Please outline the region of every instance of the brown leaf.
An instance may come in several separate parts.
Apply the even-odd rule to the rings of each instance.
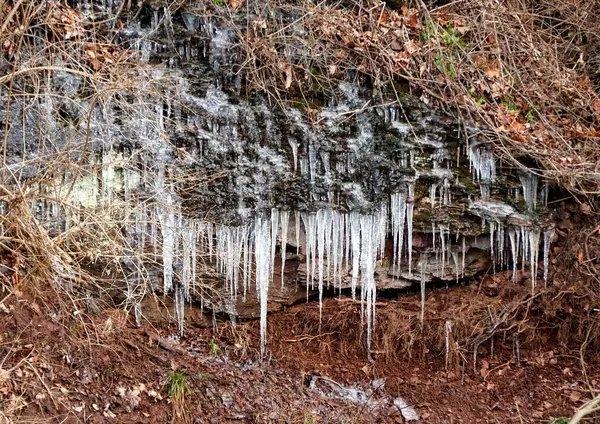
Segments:
[[[392,40],[389,47],[393,50],[396,51],[401,51],[403,48],[402,44],[401,44],[396,40]]]
[[[92,59],[91,62],[92,67],[94,70],[98,70],[101,69],[102,65],[100,61],[97,59]]]
[[[485,73],[488,78],[499,78],[501,77],[501,73],[499,69],[496,67],[489,67],[489,68],[485,70]]]
[[[293,72],[292,67],[290,64],[286,64],[282,66],[283,73],[284,72],[286,77],[285,82],[285,86],[284,84],[285,89],[289,89],[291,87],[293,79]]]
[[[577,402],[581,400],[581,393],[578,391],[571,391],[571,393],[569,396],[570,400],[573,402]]]
[[[419,50],[419,47],[415,45],[415,44],[412,39],[410,40],[404,44],[405,49],[408,54],[413,54]]]
[[[244,1],[242,0],[229,0],[228,3],[230,7],[234,9],[238,9],[239,7],[243,5]]]
[[[526,142],[526,137],[521,134],[517,134],[512,134],[511,137],[514,140],[518,142],[522,143]]]

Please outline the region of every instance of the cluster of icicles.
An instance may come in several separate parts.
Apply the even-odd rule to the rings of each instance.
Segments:
[[[240,295],[244,301],[253,281],[260,306],[260,322],[261,354],[265,352],[268,291],[274,273],[277,245],[281,246],[281,285],[284,286],[285,255],[291,211],[275,209],[257,214],[249,225],[234,227],[203,222],[182,217],[175,203],[166,203],[156,207],[152,214],[157,214],[162,240],[161,246],[164,278],[164,293],[174,292],[180,335],[183,331],[183,318],[185,301],[190,301],[197,278],[196,263],[200,255],[216,264],[217,271],[223,276],[226,290],[235,302]],[[303,233],[305,240],[303,251],[307,263],[306,290],[318,288],[321,313],[324,287],[341,288],[344,278],[349,274],[351,278],[352,298],[356,299],[357,287],[360,294],[362,314],[367,326],[367,339],[370,343],[376,296],[375,267],[377,259],[383,257],[388,229],[388,206],[385,202],[375,214],[347,213],[326,209],[311,213],[294,212],[296,247]],[[408,229],[407,246],[408,264],[412,262],[412,236],[413,204],[406,201],[406,194],[395,194],[392,198],[391,226],[398,249],[395,254],[394,266],[398,267],[401,261],[405,225]],[[144,222],[153,221],[140,216],[141,227],[136,224],[140,237],[146,231]],[[150,239],[157,240],[156,235],[150,235]],[[156,233],[156,225],[149,231]],[[175,279],[177,269],[179,278]]]
[[[232,227],[182,217],[176,202],[166,202],[153,208],[156,215],[160,230],[162,242],[157,248],[162,250],[165,293],[174,292],[180,335],[183,331],[184,302],[190,301],[196,279],[196,264],[200,255],[215,263],[217,271],[223,276],[226,289],[234,304],[240,295],[244,302],[253,282],[260,305],[260,325],[261,353],[265,353],[268,297],[270,284],[284,284],[285,248],[288,242],[298,247],[304,238],[302,249],[306,262],[306,289],[318,289],[320,310],[325,288],[345,288],[349,279],[353,300],[359,291],[362,317],[367,326],[367,346],[369,350],[374,321],[376,293],[375,269],[377,261],[384,259],[386,238],[390,232],[395,246],[391,266],[395,274],[412,278],[414,185],[410,184],[407,192],[392,195],[389,203],[382,203],[376,213],[366,214],[325,209],[310,213],[274,209],[256,214],[255,218],[248,225]],[[502,224],[490,222],[490,251],[502,268],[511,266],[515,274],[518,264],[531,264],[532,286],[535,287],[541,238],[543,238],[543,273],[545,282],[548,272],[548,252],[553,233],[552,229],[544,231],[538,228],[505,228]],[[436,231],[434,226],[433,248],[421,253],[416,269],[424,273],[428,254],[441,255],[443,265],[458,254],[451,250],[450,233],[447,228],[439,227],[439,240],[436,247]],[[281,248],[281,282],[273,280],[277,245]],[[462,268],[456,265],[456,279],[465,266],[465,237],[462,239]],[[294,214],[295,244],[288,238],[291,214]],[[153,224],[151,239],[158,240],[156,224]],[[139,235],[147,231],[143,225],[139,229]],[[424,294],[424,275],[420,277]],[[510,261],[505,251],[510,251]]]

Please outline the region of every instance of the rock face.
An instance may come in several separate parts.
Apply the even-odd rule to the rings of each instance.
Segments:
[[[173,291],[181,320],[184,300],[201,299],[213,308],[244,317],[261,315],[278,304],[290,304],[332,290],[347,290],[372,303],[377,289],[399,289],[421,284],[455,281],[472,277],[496,264],[500,268],[513,268],[526,261],[532,264],[532,277],[537,277],[537,262],[543,260],[544,278],[548,262],[545,255],[553,234],[543,220],[547,190],[532,176],[499,164],[491,147],[478,141],[476,128],[462,128],[406,95],[398,103],[357,84],[340,82],[332,93],[303,108],[270,104],[258,94],[249,98],[241,93],[242,76],[227,72],[236,59],[234,31],[191,13],[147,5],[117,35],[139,54],[140,63],[135,92],[119,93],[112,102],[97,105],[79,95],[83,81],[71,74],[56,72],[45,93],[34,103],[0,100],[0,114],[13,120],[8,133],[9,161],[22,179],[37,174],[44,165],[34,160],[44,154],[60,154],[66,146],[86,146],[89,173],[65,175],[74,186],[70,199],[75,204],[91,209],[118,204],[134,258],[151,258],[162,267],[162,291]],[[64,229],[79,218],[67,217],[56,201],[36,203],[40,217],[60,218]],[[149,284],[137,270],[127,279],[129,299],[142,297]],[[218,287],[229,300],[217,303],[211,287]],[[50,148],[41,141],[51,138],[54,142]],[[62,182],[56,182],[55,191],[60,195]],[[71,157],[84,160],[81,150]]]

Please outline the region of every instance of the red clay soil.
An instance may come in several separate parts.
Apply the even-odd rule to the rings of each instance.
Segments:
[[[569,416],[600,388],[600,364],[597,355],[587,354],[584,376],[578,346],[538,345],[523,340],[517,352],[514,339],[498,337],[492,353],[490,339],[480,345],[475,369],[471,352],[457,350],[447,366],[444,350],[439,350],[439,340],[430,336],[433,344],[415,342],[412,349],[390,352],[398,346],[376,334],[373,359],[367,358],[360,322],[360,304],[344,297],[324,301],[321,328],[319,333],[319,306],[315,303],[301,304],[269,317],[269,365],[261,365],[255,360],[258,347],[258,325],[256,321],[241,323],[217,322],[215,330],[191,313],[186,320],[186,335],[180,340],[174,337],[175,325],[171,322],[146,323],[138,330],[121,311],[113,310],[90,314],[80,311],[67,317],[64,311],[40,304],[21,292],[12,292],[2,302],[0,313],[0,422],[61,423],[247,423],[262,422],[285,423],[403,423],[405,418],[389,401],[399,396],[416,409],[424,423],[551,423],[553,418]],[[367,390],[370,402],[362,404],[326,396],[310,388],[310,383],[320,379]],[[428,292],[428,319],[434,320],[436,308],[472,300],[477,293],[467,286]],[[420,310],[420,294],[407,294],[398,299],[380,301],[376,328],[385,329],[395,310]],[[185,395],[183,418],[175,416],[167,381],[175,370],[184,373],[189,390]],[[354,323],[339,323],[353,315]],[[374,380],[380,386],[373,390]]]

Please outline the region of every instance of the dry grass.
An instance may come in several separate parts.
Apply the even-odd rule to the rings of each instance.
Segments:
[[[90,324],[89,314],[95,313],[116,292],[123,293],[121,307],[130,311],[152,287],[146,265],[159,263],[157,253],[134,244],[128,230],[142,213],[154,207],[154,200],[138,201],[133,194],[125,195],[117,188],[103,187],[98,184],[104,172],[140,173],[140,158],[126,153],[107,155],[99,151],[94,130],[102,124],[102,112],[117,106],[123,117],[134,119],[141,105],[128,102],[127,97],[134,93],[151,104],[165,97],[166,79],[150,79],[151,70],[136,61],[136,52],[114,44],[106,22],[94,22],[60,2],[19,1],[0,3],[0,81],[2,154],[2,171],[0,177],[0,280],[2,300],[24,291],[46,307],[58,321],[74,324],[87,347],[97,342],[99,329]],[[1,399],[5,404],[0,420],[18,420],[20,402],[17,390],[12,397]],[[87,184],[88,199],[81,194]]]
[[[107,125],[103,114],[118,110],[120,120],[140,121],[142,111],[169,99],[171,82],[156,75],[153,68],[136,60],[137,53],[113,42],[109,22],[97,22],[59,2],[17,1],[0,5],[0,50],[0,88],[3,97],[2,136],[2,174],[0,178],[0,203],[4,212],[0,218],[0,263],[15,264],[5,278],[7,290],[26,290],[35,295],[63,302],[65,314],[87,308],[110,298],[107,294],[116,289],[125,293],[123,307],[131,310],[152,287],[146,265],[160,265],[158,251],[147,246],[157,244],[157,240],[146,239],[146,246],[139,246],[130,232],[136,221],[147,229],[156,203],[149,193],[140,199],[137,193],[124,190],[125,182],[117,182],[115,187],[105,187],[99,182],[106,173],[122,178],[142,178],[142,151],[110,149],[98,145],[97,129]],[[142,104],[128,101],[133,96],[148,103]],[[174,184],[179,174],[165,184]]]

